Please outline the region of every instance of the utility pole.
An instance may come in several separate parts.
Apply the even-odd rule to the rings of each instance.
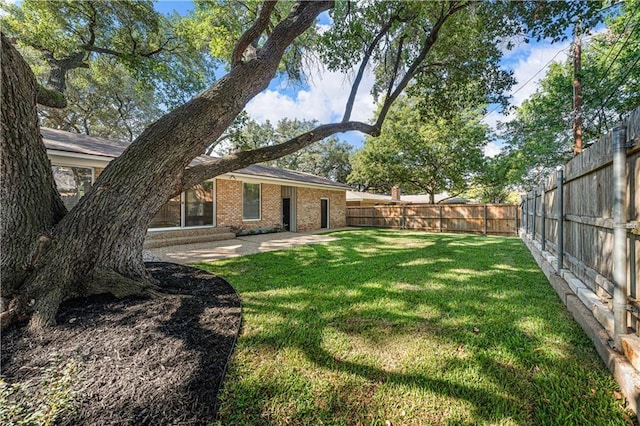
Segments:
[[[573,82],[573,104],[574,108],[573,115],[574,151],[574,156],[582,152],[583,142],[582,108],[581,79],[580,73],[581,71],[581,36],[580,23],[577,23],[575,29],[575,38],[573,46],[573,65],[574,69]]]

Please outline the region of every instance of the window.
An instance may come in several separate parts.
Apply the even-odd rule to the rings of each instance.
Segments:
[[[71,167],[61,166],[52,166],[52,169],[57,189],[60,194],[64,204],[69,210],[77,204],[80,198],[86,194],[92,186],[93,174],[92,168]]]
[[[181,227],[181,196],[179,195],[170,200],[162,206],[158,213],[155,215],[150,224],[149,228],[164,228]]]
[[[185,226],[209,226],[213,225],[213,182],[203,182],[203,183],[196,185],[184,192],[185,196]]]
[[[261,188],[260,184],[243,183],[243,220],[260,220],[261,204],[260,200],[261,196]]]

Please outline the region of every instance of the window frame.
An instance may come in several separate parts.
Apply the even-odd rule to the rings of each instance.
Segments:
[[[82,165],[74,164],[70,162],[69,163],[56,161],[57,162],[50,161],[51,172],[54,177],[54,183],[56,190],[62,198],[62,193],[61,195],[55,180],[55,174],[54,167],[72,168],[85,169],[90,170],[91,174],[90,181],[91,188],[94,184],[96,179],[95,172],[95,166]],[[77,201],[76,204],[67,209],[71,210],[77,205]],[[87,194],[84,194],[76,200],[78,201]]]
[[[245,222],[255,222],[261,220],[262,206],[262,183],[246,182],[242,182],[242,220]],[[245,217],[245,185],[258,185],[258,218],[249,218]]]

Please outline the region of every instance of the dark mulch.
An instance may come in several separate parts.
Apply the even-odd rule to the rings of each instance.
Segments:
[[[46,370],[59,369],[70,363],[77,365],[73,385],[78,408],[73,418],[65,421],[74,424],[97,425],[137,425],[141,424],[166,425],[195,425],[212,423],[217,413],[217,396],[241,323],[240,301],[233,288],[223,279],[193,268],[167,263],[147,263],[148,270],[158,281],[166,297],[147,299],[119,299],[98,297],[74,301],[63,306],[57,317],[58,325],[36,336],[27,334],[23,325],[10,328],[2,334],[2,374],[9,383],[27,383],[31,395],[37,394]]]

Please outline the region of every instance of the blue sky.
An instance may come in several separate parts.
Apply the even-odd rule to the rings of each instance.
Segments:
[[[349,76],[318,69],[311,72],[308,86],[287,85],[281,80],[274,81],[267,90],[254,98],[246,107],[250,116],[260,122],[267,120],[276,122],[283,117],[314,120],[324,123],[341,119],[350,86]],[[506,53],[502,63],[503,67],[513,71],[518,82],[512,89],[512,105],[519,105],[537,89],[539,80],[544,77],[547,67],[551,60],[563,61],[568,58],[570,41],[553,44],[543,42],[523,44]],[[352,119],[365,121],[373,117],[375,105],[369,92],[374,78],[370,75],[365,77],[357,99]],[[192,1],[160,1],[155,5],[156,9],[163,13],[177,12],[185,15],[193,6]],[[510,120],[496,107],[490,106],[485,122],[494,128],[498,121]],[[363,135],[352,132],[338,136],[358,148],[362,146]],[[499,145],[489,144],[485,151],[487,155],[495,155],[499,150]]]

